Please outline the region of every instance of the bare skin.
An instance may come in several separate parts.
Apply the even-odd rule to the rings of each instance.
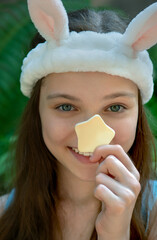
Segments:
[[[58,173],[60,200],[58,212],[62,228],[64,240],[71,240],[75,239],[88,240],[91,236],[95,225],[99,240],[130,240],[130,223],[136,200],[140,191],[139,174],[127,154],[134,141],[135,137],[138,115],[138,90],[136,85],[131,81],[127,79],[97,72],[93,73],[70,73],[50,74],[45,78],[41,89],[39,109],[41,119],[43,136],[46,145],[58,161],[59,175]],[[77,147],[77,139],[74,127],[76,123],[87,120],[95,114],[99,114],[109,126],[115,130],[116,134],[110,145],[98,147],[94,152],[90,163],[86,164],[79,161],[79,156],[73,153],[72,147]]]
[[[58,168],[59,194],[58,213],[63,235],[63,240],[90,240],[95,226],[99,240],[130,240],[130,222],[137,197],[140,191],[139,174],[133,163],[127,154],[135,139],[135,135],[138,116],[138,91],[136,85],[130,80],[102,73],[88,73],[75,73],[53,74],[48,75],[44,80],[41,90],[39,108],[42,126],[43,137],[46,145],[58,161]],[[79,156],[73,154],[71,147],[77,147],[77,139],[74,127],[76,123],[87,120],[95,114],[99,114],[109,126],[115,130],[116,134],[110,145],[103,145],[95,149],[89,164],[80,163]],[[154,222],[157,203],[150,216],[150,223],[153,223],[152,232],[150,224],[150,240],[156,240],[156,224]],[[7,198],[5,195],[0,202],[0,208],[2,214]]]

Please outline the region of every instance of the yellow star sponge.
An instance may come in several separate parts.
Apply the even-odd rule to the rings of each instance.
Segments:
[[[96,114],[88,120],[77,124],[75,125],[75,129],[78,139],[78,150],[81,152],[93,152],[97,146],[108,144],[111,142],[115,135],[115,131],[106,124],[100,116],[101,115]]]

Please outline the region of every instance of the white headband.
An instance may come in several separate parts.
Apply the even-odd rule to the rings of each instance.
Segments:
[[[37,81],[51,73],[98,71],[127,78],[131,80],[137,85],[140,90],[143,102],[143,104],[149,101],[153,93],[153,67],[148,52],[145,51],[157,43],[157,3],[154,3],[139,14],[131,21],[124,34],[116,33],[118,32],[102,33],[98,33],[90,31],[84,31],[79,33],[73,32],[69,32],[68,21],[68,17],[65,8],[60,0],[28,0],[28,6],[31,18],[38,31],[44,38],[46,42],[40,44],[34,49],[29,52],[23,63],[20,83],[21,81],[21,91],[29,98],[33,87]]]

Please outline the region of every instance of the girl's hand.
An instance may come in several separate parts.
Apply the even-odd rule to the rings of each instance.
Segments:
[[[139,182],[140,176],[132,161],[124,151],[122,147],[118,145],[105,145],[96,148],[91,159],[92,162],[101,162],[97,170],[96,178],[96,182],[95,197],[102,202],[102,209],[96,220],[96,229],[98,236],[99,240],[130,240],[130,224],[134,207],[140,190],[140,184]]]

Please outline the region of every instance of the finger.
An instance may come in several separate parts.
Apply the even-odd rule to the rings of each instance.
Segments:
[[[133,210],[135,203],[130,201],[127,197],[128,201],[124,200],[124,199],[119,197],[115,194],[108,188],[105,185],[99,184],[96,188],[94,193],[95,197],[103,203],[104,203],[105,208],[104,206],[105,211],[106,215],[108,212],[108,216],[112,216],[115,217],[119,215],[122,216],[122,214],[125,214],[125,212],[132,211],[134,211]]]
[[[104,175],[108,175],[110,178],[111,179],[113,178],[114,180],[127,187],[131,189],[132,189],[133,192],[138,193],[138,190],[140,187],[139,181],[136,178],[115,156],[110,155],[98,166],[96,174],[102,173]]]
[[[98,147],[97,147],[94,152],[90,159],[92,163],[93,162],[101,162],[105,159],[110,155],[114,155],[117,159],[119,159],[124,166],[135,176],[138,181],[139,181],[140,177],[139,173],[134,165],[132,161],[120,145],[103,145]]]
[[[94,194],[95,197],[102,202],[105,203],[105,209],[107,208],[111,208],[114,214],[115,211],[117,211],[117,206],[119,202],[119,198],[108,188],[104,185],[103,184],[99,184],[96,188]]]
[[[134,177],[134,184],[130,186],[123,185],[110,177],[102,173],[99,173],[96,177],[96,184],[99,185],[101,184],[105,186],[116,195],[121,198],[125,202],[127,206],[129,206],[133,203],[134,204],[139,194],[141,188],[139,183]]]
[[[108,155],[105,160],[101,162],[97,169],[96,174],[101,173],[105,174],[113,178],[117,181],[121,183],[122,184],[124,184],[128,178],[133,177],[135,180],[135,178],[131,172],[129,172],[129,171],[115,156],[111,155]]]

